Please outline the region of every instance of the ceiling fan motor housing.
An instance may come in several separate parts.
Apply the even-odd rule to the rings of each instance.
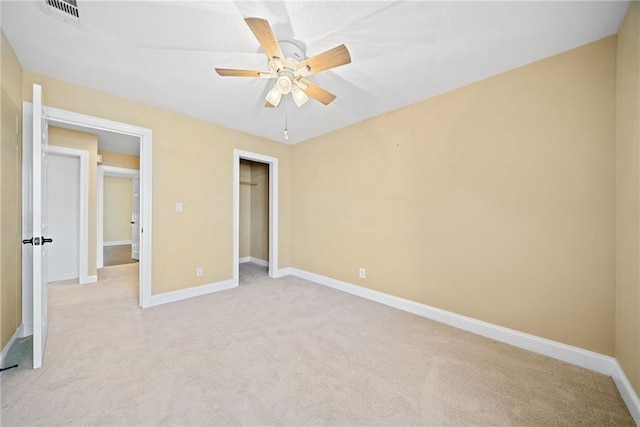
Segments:
[[[278,41],[284,57],[280,59],[284,60],[286,58],[292,58],[299,62],[306,59],[306,47],[304,43],[300,41],[293,39],[286,40],[282,40]]]

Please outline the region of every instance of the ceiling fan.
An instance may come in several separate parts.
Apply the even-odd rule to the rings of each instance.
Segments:
[[[301,107],[311,97],[326,105],[332,102],[337,96],[318,86],[305,78],[310,75],[346,64],[351,62],[350,53],[344,44],[331,49],[310,58],[305,58],[304,45],[294,40],[284,40],[279,43],[274,34],[268,21],[260,18],[246,18],[245,21],[251,30],[269,59],[268,64],[269,71],[240,70],[236,69],[216,68],[216,72],[221,76],[250,77],[258,77],[268,79],[276,79],[276,83],[267,95],[265,107],[277,107],[284,96],[291,93],[296,106]]]

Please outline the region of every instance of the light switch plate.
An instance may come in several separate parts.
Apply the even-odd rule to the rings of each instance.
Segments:
[[[183,203],[181,202],[176,202],[176,212],[183,212]]]

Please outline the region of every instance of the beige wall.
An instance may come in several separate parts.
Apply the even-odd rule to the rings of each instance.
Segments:
[[[636,393],[640,394],[640,159],[640,4],[633,2],[628,11],[618,36],[617,64],[616,151],[616,322],[616,342],[615,355],[635,389]]]
[[[21,322],[21,240],[22,236],[21,225],[21,124],[22,117],[21,98],[22,68],[4,34],[1,32],[0,73],[1,96],[0,103],[0,162],[1,166],[0,175],[0,305],[0,350],[4,347],[16,331]]]
[[[88,262],[87,271],[89,276],[97,275],[96,260],[97,230],[97,135],[66,129],[53,126],[49,126],[48,138],[48,143],[51,145],[61,146],[85,151],[89,152],[88,204]]]
[[[361,123],[292,147],[292,266],[546,338],[610,355],[614,354],[614,225],[615,37],[610,37]],[[367,279],[358,279],[358,267],[367,268]]]
[[[239,258],[250,257],[265,261],[269,261],[269,166],[266,164],[240,159],[240,203],[239,226]]]
[[[233,148],[240,149],[279,158],[280,177],[279,186],[280,195],[279,218],[280,268],[290,266],[290,162],[291,147],[261,138],[83,87],[25,70],[23,74],[23,98],[29,102],[32,98],[32,83],[42,84],[46,105],[149,128],[153,130],[153,295],[233,278]],[[174,204],[180,200],[184,205],[184,212],[176,213]],[[204,275],[196,278],[195,269],[201,265],[204,269]]]
[[[120,241],[130,241],[132,237],[131,219],[132,207],[132,180],[128,178],[111,177],[107,176],[104,179],[103,193],[104,201],[104,243]]]
[[[239,194],[239,257],[243,258],[251,256],[251,176],[251,162],[241,159],[240,164],[239,177],[240,181]]]
[[[113,166],[131,169],[139,169],[139,157],[135,156],[105,151],[99,151],[98,154],[102,156],[102,161],[101,165]]]
[[[265,261],[269,261],[269,167],[267,164],[251,162],[251,182],[257,185],[251,185],[251,257]]]

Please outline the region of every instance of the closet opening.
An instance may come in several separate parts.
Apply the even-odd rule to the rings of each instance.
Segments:
[[[233,174],[233,192],[234,196],[233,211],[233,280],[236,286],[247,284],[258,279],[280,277],[283,273],[278,268],[278,181],[278,158],[268,156],[256,153],[235,149],[234,153]],[[240,271],[242,265],[242,282]]]
[[[245,159],[240,159],[239,174],[239,286],[252,284],[259,280],[268,276],[269,258],[269,164]]]

